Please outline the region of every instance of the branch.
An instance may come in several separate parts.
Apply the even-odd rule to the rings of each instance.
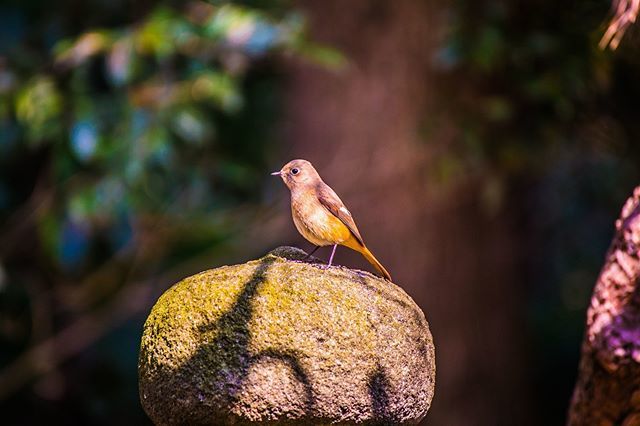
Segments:
[[[613,0],[614,17],[612,19],[608,27],[599,44],[600,48],[604,50],[609,46],[613,51],[617,48],[622,38],[629,26],[631,26],[636,20],[640,7],[640,0]]]

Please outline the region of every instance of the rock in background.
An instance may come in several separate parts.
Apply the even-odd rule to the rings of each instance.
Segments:
[[[258,422],[289,424],[363,423],[368,424],[417,424],[426,414],[433,397],[435,382],[435,358],[433,341],[424,314],[407,294],[397,286],[367,273],[340,267],[322,269],[321,265],[299,261],[306,255],[302,250],[285,247],[273,251],[263,258],[240,265],[225,266],[189,277],[175,285],[160,297],[145,324],[139,362],[140,397],[145,411],[156,424],[250,424]]]

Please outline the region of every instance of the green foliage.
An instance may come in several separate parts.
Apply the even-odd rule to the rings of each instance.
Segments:
[[[61,130],[59,123],[60,115],[62,111],[63,102],[60,94],[55,85],[55,82],[47,76],[36,76],[22,87],[17,94],[15,105],[15,114],[18,121],[25,129],[27,141],[33,145],[37,145],[44,140],[55,136]]]
[[[271,126],[278,108],[278,77],[272,62],[277,55],[300,56],[339,66],[342,56],[306,39],[304,18],[286,2],[271,0],[255,2],[212,1],[131,3],[122,1],[44,2],[9,2],[0,6],[0,275],[0,307],[10,304],[21,309],[0,310],[0,364],[7,365],[32,343],[56,335],[59,329],[112,302],[119,310],[118,292],[139,280],[149,280],[184,261],[225,246],[239,230],[245,211],[259,200],[269,148],[273,141]],[[125,423],[139,423],[141,413],[135,392],[135,358],[141,325],[138,319],[103,345],[108,351],[95,350],[93,363],[85,368],[76,386],[92,388],[90,395],[67,388],[64,400],[75,402],[69,411],[70,423],[94,423],[106,417],[114,421],[116,406],[126,407]],[[39,398],[59,398],[65,375],[53,371],[51,385],[34,388]],[[33,423],[46,421],[46,413],[35,409]],[[108,406],[109,414],[92,411],[92,406]],[[106,381],[82,385],[98,374]],[[100,395],[111,386],[126,391]],[[14,411],[24,424],[23,408]],[[133,301],[143,308],[148,302],[143,299]]]
[[[51,48],[33,52],[26,62],[17,45],[2,61],[2,101],[0,135],[6,140],[16,133],[20,135],[9,147],[4,161],[16,161],[38,150],[45,153],[47,165],[35,179],[48,181],[55,193],[53,205],[39,218],[46,240],[59,240],[50,248],[73,246],[64,240],[73,234],[88,243],[97,231],[113,235],[125,226],[131,228],[140,214],[226,214],[225,210],[255,196],[260,180],[255,172],[263,166],[264,155],[246,154],[247,150],[263,150],[266,141],[227,140],[235,136],[225,132],[222,122],[228,120],[249,123],[256,118],[244,115],[253,65],[279,50],[297,53],[307,50],[314,56],[333,63],[339,62],[339,56],[330,50],[307,42],[304,37],[304,22],[299,15],[286,9],[266,11],[228,2],[207,3],[193,0],[176,8],[167,3],[158,4],[133,23],[92,29],[51,43]],[[87,253],[64,254],[55,249],[50,255],[70,267]],[[64,229],[84,229],[81,233],[66,234]],[[246,146],[240,149],[231,148],[232,144]],[[83,243],[77,249],[88,249]]]

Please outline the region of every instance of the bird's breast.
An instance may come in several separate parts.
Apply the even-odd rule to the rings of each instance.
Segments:
[[[337,217],[332,214],[319,202],[314,194],[292,194],[291,204],[293,221],[297,229],[307,240],[316,245],[323,246],[342,243],[350,237],[350,231]]]

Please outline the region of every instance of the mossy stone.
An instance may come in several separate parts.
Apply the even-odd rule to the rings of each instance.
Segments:
[[[282,247],[255,261],[209,270],[182,280],[164,293],[154,306],[144,326],[139,361],[140,396],[144,409],[156,425],[235,424],[416,424],[426,415],[434,393],[435,367],[434,346],[427,322],[421,310],[401,288],[369,273],[341,267],[324,268],[320,263],[302,261],[306,253],[296,248]]]

